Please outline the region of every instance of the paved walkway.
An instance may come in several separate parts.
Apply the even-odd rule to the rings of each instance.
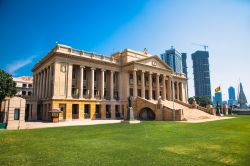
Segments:
[[[26,122],[25,126],[22,127],[22,129],[27,129],[44,128],[55,127],[68,126],[72,126],[89,125],[93,125],[104,124],[108,124],[121,123],[122,120],[73,120],[71,121],[66,121],[54,123],[48,122]]]

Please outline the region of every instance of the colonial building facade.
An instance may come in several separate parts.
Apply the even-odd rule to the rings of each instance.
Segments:
[[[75,49],[65,45],[58,44],[51,51],[34,66],[33,71],[33,97],[27,101],[28,116],[30,120],[50,120],[48,111],[54,109],[60,110],[60,120],[85,119],[115,119],[126,118],[128,106],[128,97],[132,95],[134,100],[133,104],[135,116],[137,118],[147,119],[148,114],[140,112],[143,107],[138,100],[149,103],[156,104],[159,100],[163,101],[178,101],[182,103],[187,103],[187,79],[184,73],[174,73],[172,69],[157,56],[150,55],[146,49],[142,52],[126,49],[124,51],[115,53],[110,56],[106,56]],[[152,106],[154,115],[152,119],[164,119],[162,114],[158,114]]]
[[[26,98],[32,96],[32,94],[33,86],[32,88],[33,78],[28,76],[20,76],[22,77],[14,78],[13,79],[16,83],[17,92],[16,96]]]

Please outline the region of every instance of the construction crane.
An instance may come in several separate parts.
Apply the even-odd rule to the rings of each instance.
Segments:
[[[208,47],[207,45],[198,44],[196,43],[191,43],[194,45],[200,46],[204,47],[205,52],[206,51]]]

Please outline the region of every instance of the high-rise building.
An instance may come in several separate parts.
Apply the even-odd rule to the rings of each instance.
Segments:
[[[240,83],[239,87],[238,102],[240,104],[240,108],[247,108],[247,100],[244,92],[243,89],[242,83]]]
[[[216,106],[217,104],[220,105],[222,104],[222,93],[220,92],[216,92],[214,98],[213,97],[214,101],[213,99],[213,105]]]
[[[165,51],[165,53],[161,54],[161,59],[167,64],[175,71],[173,72],[182,73],[183,73],[182,64],[182,54],[177,51],[177,50],[173,48],[173,47],[172,45],[171,49]]]
[[[231,86],[228,88],[228,94],[229,98],[228,103],[230,105],[236,105],[237,104],[235,94],[235,88]]]
[[[202,96],[211,99],[211,87],[210,80],[209,61],[209,52],[207,51],[196,51],[196,52],[192,54],[193,66],[194,80],[195,92],[195,96]]]
[[[187,62],[186,64],[187,54],[185,53],[183,53],[181,54],[182,58],[182,66],[183,72],[186,76],[187,78]]]

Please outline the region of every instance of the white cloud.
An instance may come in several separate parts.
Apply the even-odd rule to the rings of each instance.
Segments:
[[[13,63],[9,64],[7,64],[5,68],[7,72],[13,75],[15,75],[17,70],[18,70],[23,67],[31,63],[36,56],[31,56],[26,59],[14,61]]]

